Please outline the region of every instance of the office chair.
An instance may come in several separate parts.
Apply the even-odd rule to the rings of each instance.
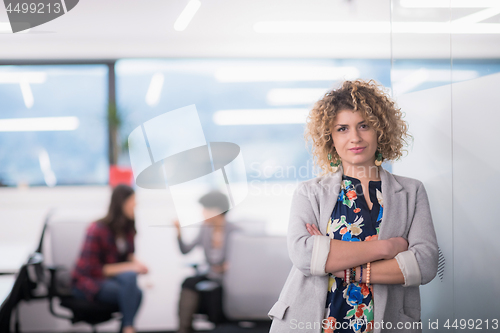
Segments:
[[[14,332],[20,332],[20,324],[18,307],[19,301],[30,301],[34,299],[41,299],[46,298],[46,290],[43,290],[46,280],[44,265],[44,258],[42,252],[43,239],[48,221],[53,211],[49,211],[45,218],[44,225],[38,247],[29,257],[26,263],[22,265],[17,273],[11,290],[3,302],[0,306],[0,332],[5,333],[11,332],[11,321],[12,313],[15,312],[14,325]],[[42,288],[42,293],[38,293],[40,285]]]
[[[221,285],[212,281],[202,281],[197,284],[196,288],[200,295],[200,302],[195,316],[202,315],[206,316],[207,320],[215,324],[218,332],[225,332],[224,329],[235,330],[234,325],[244,321],[250,321],[257,324],[271,322],[267,314],[276,301],[292,266],[287,250],[286,237],[273,237],[265,235],[265,220],[246,219],[232,222],[242,230],[232,234],[229,240],[229,248],[227,260],[229,264],[228,270],[225,274]],[[223,315],[215,316],[209,304],[222,302]],[[203,275],[198,265],[192,264],[197,276]],[[248,288],[252,290],[252,294],[249,298],[242,292]],[[262,280],[269,285],[263,285]]]
[[[50,275],[50,281],[48,290],[49,308],[51,314],[57,317],[70,320],[73,324],[79,322],[84,322],[91,325],[94,333],[96,332],[96,325],[115,318],[119,309],[117,305],[98,302],[93,302],[73,297],[71,291],[71,270],[74,266],[79,255],[88,223],[76,222],[53,222],[48,225],[51,253],[53,265],[49,267]],[[63,315],[56,312],[53,304],[55,299],[60,299],[60,306],[68,309],[72,312],[72,316]]]
[[[223,294],[225,291],[223,284],[213,281],[201,281],[196,286],[197,291],[199,292],[200,298],[199,306],[196,314],[206,315],[208,320],[216,325],[227,323],[232,323],[225,315],[224,311],[220,312],[213,309],[212,306],[220,307],[224,303]],[[262,236],[265,235],[266,220],[250,218],[244,218],[230,221],[236,226],[241,229],[240,230],[232,234],[229,241],[238,234],[244,234],[247,238],[251,236]],[[203,275],[198,266],[199,265],[192,265],[196,272],[197,276]],[[253,241],[254,240],[259,238],[252,237]],[[244,248],[243,252],[247,250]],[[236,260],[240,260],[237,257]]]
[[[292,266],[287,249],[287,241],[285,236],[258,236],[241,233],[236,233],[229,239],[228,268],[223,277],[223,307],[225,316],[231,321],[253,321],[258,322],[271,320],[267,314],[277,300]]]
[[[217,325],[227,320],[223,316],[217,309],[221,307],[214,304],[222,304],[221,288],[221,284],[218,282],[210,280],[202,280],[194,286],[199,295],[199,301],[198,306],[194,314],[195,317],[199,319],[203,318],[203,319]],[[201,265],[193,263],[187,265],[195,270],[194,278],[203,276],[207,274],[208,265]]]

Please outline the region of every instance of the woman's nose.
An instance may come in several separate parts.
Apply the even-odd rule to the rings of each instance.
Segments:
[[[358,131],[356,130],[352,131],[351,132],[351,136],[350,138],[351,142],[360,142],[362,139]]]

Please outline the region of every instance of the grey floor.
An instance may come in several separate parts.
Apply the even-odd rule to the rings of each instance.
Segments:
[[[263,322],[255,322],[253,327],[242,327],[236,323],[232,323],[222,324],[218,325],[215,329],[211,330],[203,330],[194,331],[194,333],[268,333],[270,328],[271,323],[272,322],[268,321]],[[140,331],[137,333],[176,333],[176,331]],[[99,329],[97,333],[117,333],[115,332],[101,331]]]
[[[252,327],[242,327],[236,323],[231,323],[218,325],[215,329],[208,331],[195,331],[195,333],[268,333],[270,328],[271,322],[267,321],[265,322],[258,322]],[[157,333],[176,333],[173,331],[168,331],[166,332],[154,332]],[[138,332],[141,333],[154,333],[152,332]]]

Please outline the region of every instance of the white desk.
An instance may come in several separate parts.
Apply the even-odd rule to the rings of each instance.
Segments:
[[[17,273],[21,266],[27,262],[28,257],[30,253],[34,251],[33,245],[18,243],[8,244],[0,244],[0,273]]]
[[[14,284],[16,276],[12,274],[13,275],[0,275],[0,305],[2,304],[9,294]]]

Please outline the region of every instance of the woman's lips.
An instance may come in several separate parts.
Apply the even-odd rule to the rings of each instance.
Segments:
[[[349,150],[353,152],[355,153],[359,153],[361,152],[366,148],[362,147],[360,148],[353,148]]]

